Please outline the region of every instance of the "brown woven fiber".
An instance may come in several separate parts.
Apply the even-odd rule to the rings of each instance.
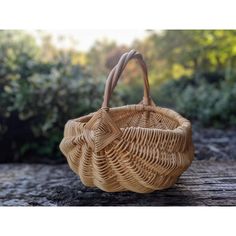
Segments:
[[[106,82],[104,96],[104,100],[101,108],[96,112],[76,119],[70,120],[65,124],[64,137],[60,145],[61,152],[66,156],[69,165],[74,172],[79,175],[84,185],[92,187],[96,186],[101,189],[108,192],[130,191],[144,193],[167,188],[175,184],[178,178],[189,166],[193,159],[194,153],[194,149],[192,141],[192,132],[190,122],[179,114],[172,110],[156,106],[150,97],[147,69],[146,65],[141,54],[132,49],[130,52],[123,54],[118,63],[111,71]],[[134,105],[130,105],[113,108],[109,108],[109,101],[112,93],[121,75],[127,64],[132,59],[136,59],[141,67],[143,72],[144,86],[144,97],[141,103]]]

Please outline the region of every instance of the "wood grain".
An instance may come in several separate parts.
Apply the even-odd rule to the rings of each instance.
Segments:
[[[128,192],[114,193],[107,193],[95,188],[88,188],[82,185],[79,179],[69,168],[67,164],[57,165],[33,164],[4,164],[0,165],[0,205],[7,206],[78,206],[236,206],[236,160],[221,161],[201,160],[197,160],[192,163],[190,168],[184,173],[173,187],[167,190],[157,191],[147,194],[141,194]]]

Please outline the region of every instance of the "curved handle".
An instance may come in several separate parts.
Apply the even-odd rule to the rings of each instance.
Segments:
[[[106,81],[104,96],[103,105],[102,103],[102,108],[108,108],[111,95],[120,77],[126,66],[131,59],[137,59],[138,62],[142,69],[143,73],[144,87],[144,91],[143,104],[146,105],[150,105],[151,101],[150,96],[150,90],[149,85],[147,72],[147,68],[146,64],[143,59],[142,55],[138,52],[134,50],[131,50],[131,51],[122,55],[118,63],[111,71]]]

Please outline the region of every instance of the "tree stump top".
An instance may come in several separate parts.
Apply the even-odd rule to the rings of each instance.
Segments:
[[[194,161],[189,169],[180,177],[178,181],[172,188],[165,190],[157,191],[147,194],[140,194],[128,192],[114,193],[110,193],[104,192],[96,188],[88,188],[84,186],[79,179],[69,168],[67,164],[57,165],[33,164],[4,164],[0,165],[0,205],[7,206],[101,206],[229,206],[236,205],[236,161],[230,161],[225,162],[221,161]]]

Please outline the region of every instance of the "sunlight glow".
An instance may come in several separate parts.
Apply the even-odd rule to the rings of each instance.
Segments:
[[[145,30],[49,30],[39,31],[33,30],[28,32],[34,35],[40,44],[40,34],[48,34],[52,36],[52,40],[55,45],[60,48],[67,48],[73,45],[76,49],[83,51],[88,51],[95,41],[105,39],[116,42],[119,44],[128,44],[132,43],[136,39],[140,39],[144,38],[147,33]]]

